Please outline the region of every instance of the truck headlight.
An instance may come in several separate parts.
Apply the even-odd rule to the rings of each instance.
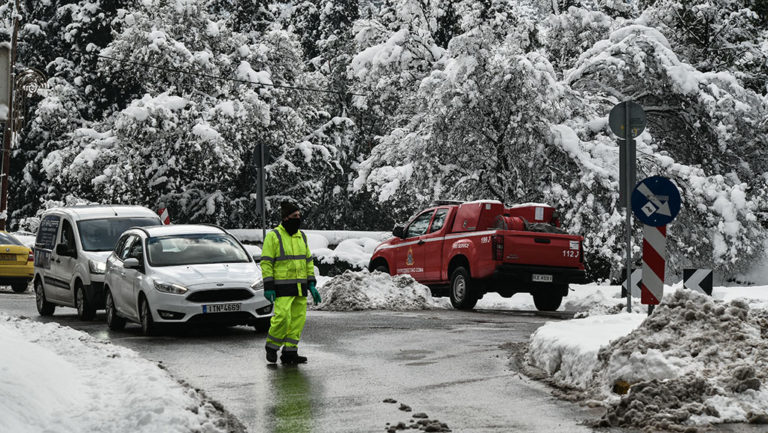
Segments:
[[[104,262],[97,261],[93,260],[89,260],[89,267],[90,273],[97,274],[104,274],[106,270],[106,263]]]
[[[264,286],[263,280],[259,280],[253,283],[252,283],[250,287],[254,290],[256,291],[260,290],[263,290]]]
[[[187,288],[181,285],[170,283],[166,283],[154,281],[154,285],[155,289],[161,292],[180,295],[185,293],[189,290]]]

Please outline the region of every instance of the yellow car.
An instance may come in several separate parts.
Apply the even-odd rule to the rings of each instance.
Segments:
[[[34,274],[34,255],[33,250],[26,246],[11,234],[4,231],[0,231],[0,285],[10,285],[14,292],[20,293],[26,291],[29,283],[32,279]]]

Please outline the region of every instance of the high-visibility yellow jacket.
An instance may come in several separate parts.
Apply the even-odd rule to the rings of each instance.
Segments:
[[[284,296],[307,296],[307,283],[315,280],[314,265],[305,234],[299,230],[292,236],[280,224],[277,228],[267,233],[263,246],[261,260],[262,276],[265,290],[275,290],[277,297]]]

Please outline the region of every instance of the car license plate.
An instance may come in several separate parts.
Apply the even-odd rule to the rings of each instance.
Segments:
[[[202,308],[203,313],[231,312],[241,311],[241,303],[226,303],[228,304],[223,304],[203,305]]]
[[[553,277],[552,275],[544,274],[532,274],[532,281],[535,282],[551,282],[553,281]]]
[[[16,261],[16,254],[0,254],[0,260],[9,261]]]

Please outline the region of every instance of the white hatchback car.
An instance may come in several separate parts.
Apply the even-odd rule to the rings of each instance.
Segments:
[[[150,227],[138,227],[127,230],[118,241],[115,249],[107,260],[105,279],[105,300],[107,323],[112,330],[122,329],[128,320],[140,323],[144,334],[152,335],[160,324],[194,324],[251,325],[260,330],[268,328],[273,306],[264,296],[260,267],[233,236],[219,227],[204,225],[167,225]]]

